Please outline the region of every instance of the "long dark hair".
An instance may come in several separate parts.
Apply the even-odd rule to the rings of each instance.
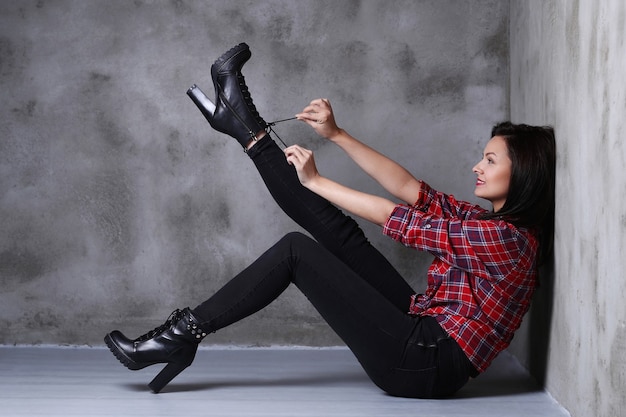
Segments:
[[[551,254],[553,244],[555,199],[556,143],[553,127],[547,126],[533,126],[508,122],[501,122],[492,128],[491,137],[500,136],[505,139],[509,157],[512,162],[512,168],[509,189],[505,203],[500,210],[486,214],[482,218],[501,218],[519,227],[524,227],[537,230],[540,239],[539,264],[545,262]]]

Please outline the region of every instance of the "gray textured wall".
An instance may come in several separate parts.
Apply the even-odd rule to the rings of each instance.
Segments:
[[[197,305],[295,225],[279,211],[235,140],[213,132],[184,92],[194,82],[210,92],[209,66],[223,51],[244,40],[250,44],[254,55],[243,71],[258,108],[267,121],[292,116],[313,98],[330,97],[341,126],[404,164],[433,185],[464,199],[473,199],[473,167],[487,141],[491,124],[508,116],[508,2],[499,0],[471,1],[164,1],[0,0],[0,314],[0,344],[102,344],[102,335],[116,327],[136,336],[161,323],[174,308]],[[339,342],[301,295],[291,288],[283,297],[256,316],[212,336],[207,343],[327,345]],[[335,148],[314,137],[307,126],[294,122],[276,127],[287,143],[300,143],[315,150],[321,172],[365,191],[381,192]],[[420,290],[430,257],[407,250],[379,235],[377,228],[365,226],[369,235]]]
[[[551,313],[542,318],[550,324],[542,340],[533,339],[542,345],[547,345],[549,353],[544,373],[547,389],[576,417],[613,417],[626,415],[626,307],[624,303],[626,259],[626,174],[626,145],[623,140],[626,130],[626,82],[624,76],[626,65],[626,4],[623,0],[587,1],[553,0],[541,2],[527,0],[511,2],[511,118],[532,123],[554,123],[557,135],[558,157],[555,256],[553,281],[544,283],[554,293],[552,310],[538,304],[532,307]],[[535,337],[531,330],[529,342]]]

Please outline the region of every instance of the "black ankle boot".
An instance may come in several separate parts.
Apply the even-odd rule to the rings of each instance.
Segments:
[[[134,340],[130,340],[120,332],[116,330],[106,335],[104,340],[111,351],[124,366],[131,370],[138,370],[159,363],[167,363],[166,367],[150,382],[149,386],[156,394],[175,377],[193,362],[199,342],[208,334],[199,327],[199,321],[192,314],[188,307],[183,310],[175,310],[164,324]]]
[[[247,44],[241,43],[223,54],[211,67],[211,75],[215,90],[215,106],[197,86],[193,85],[187,92],[214,129],[234,137],[245,149],[251,140],[256,140],[256,134],[266,129],[268,125],[260,116],[253,102],[241,71],[242,66],[251,58],[251,53]]]

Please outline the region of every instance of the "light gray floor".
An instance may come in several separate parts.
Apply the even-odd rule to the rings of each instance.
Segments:
[[[361,417],[408,416],[532,416],[536,417],[569,416],[547,393],[537,389],[530,378],[511,356],[504,352],[494,363],[490,370],[463,388],[454,399],[442,400],[421,400],[397,398],[386,395],[370,382],[350,352],[345,349],[243,349],[213,348],[200,350],[193,365],[180,375],[158,395],[152,394],[146,385],[161,367],[155,366],[139,371],[127,371],[105,348],[43,347],[0,347],[0,416],[30,416],[246,416],[356,416]]]

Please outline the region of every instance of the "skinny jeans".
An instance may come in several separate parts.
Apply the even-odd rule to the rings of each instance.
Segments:
[[[267,134],[248,153],[273,197],[284,212],[315,238],[296,232],[287,234],[206,301],[193,309],[193,313],[204,321],[202,328],[214,332],[259,311],[276,299],[292,282],[303,293],[330,326],[351,350],[369,377],[379,388],[393,396],[424,398],[449,397],[464,385],[475,371],[461,348],[439,325],[434,317],[407,315],[410,298],[415,292],[383,255],[369,242],[356,222],[326,200],[302,186],[293,167],[287,163],[283,152]]]

